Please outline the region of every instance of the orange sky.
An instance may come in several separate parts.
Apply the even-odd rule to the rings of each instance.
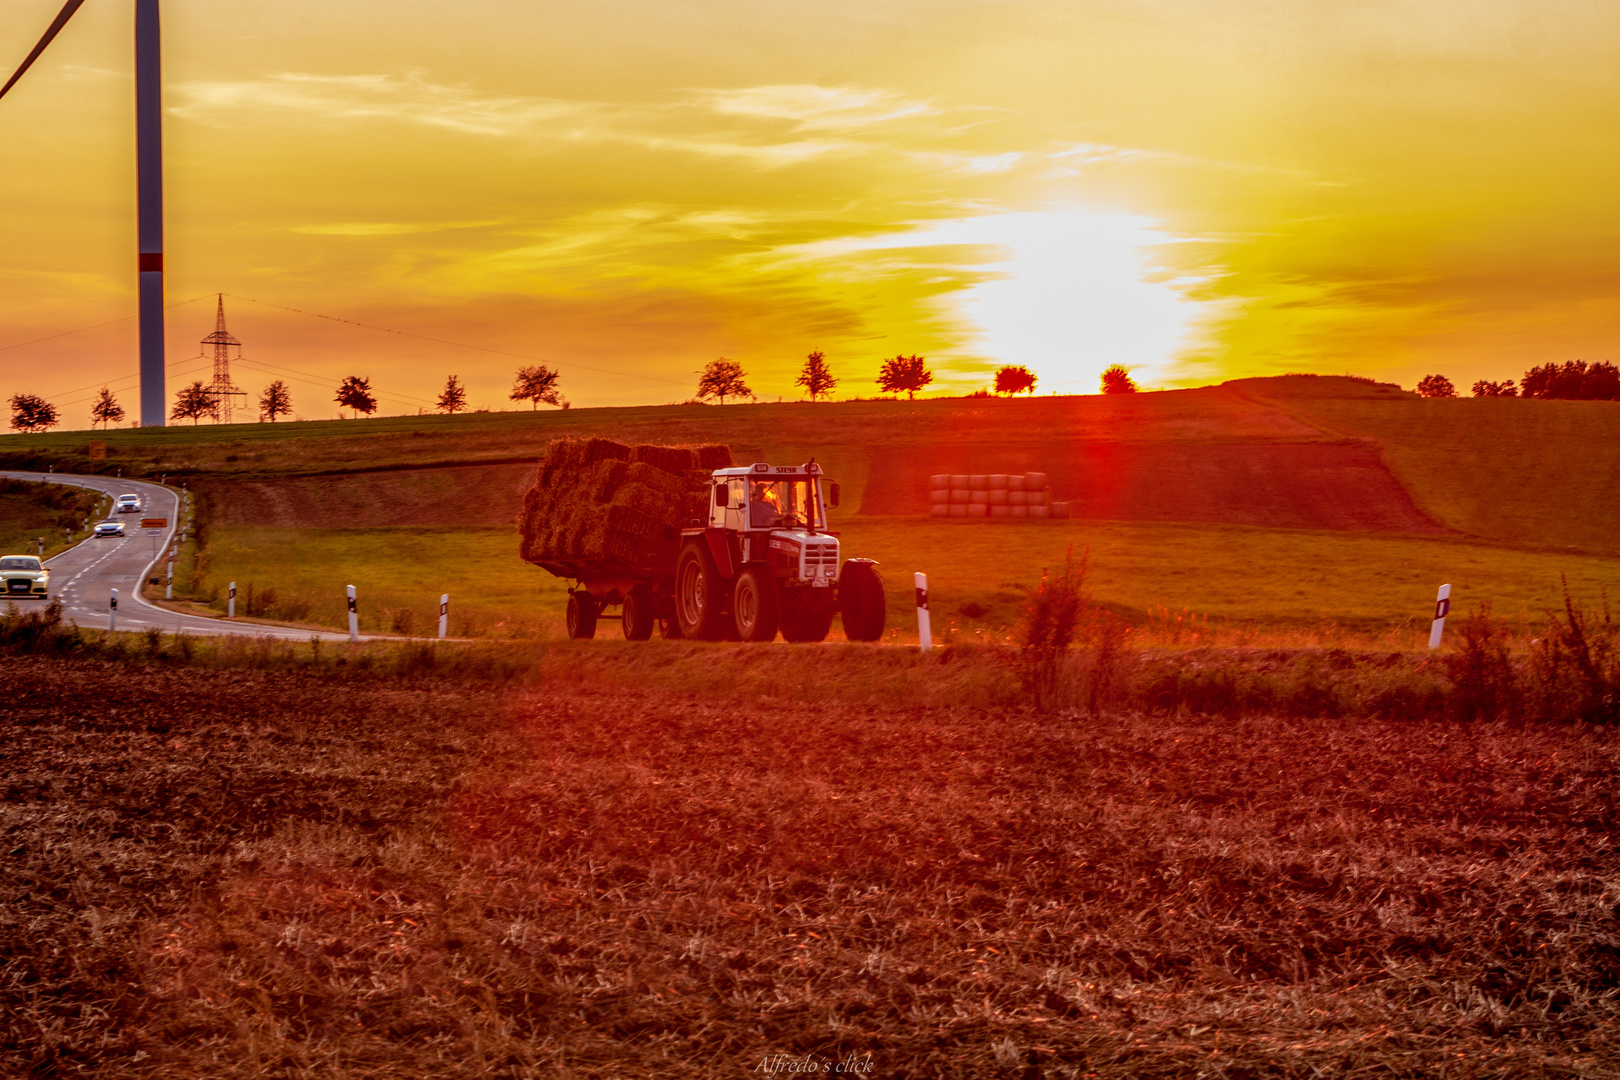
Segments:
[[[1620,313],[1620,4],[1563,0],[952,2],[729,0],[581,4],[167,0],[164,5],[170,392],[190,373],[220,290],[246,359],[235,380],[252,392],[287,371],[299,416],[330,416],[340,375],[369,374],[388,413],[430,406],[447,374],[460,374],[475,406],[503,408],[516,359],[293,315],[276,304],[532,357],[561,368],[566,396],[581,406],[686,400],[702,364],[722,354],[742,362],[761,398],[797,397],[793,376],[807,351],[825,351],[844,395],[871,394],[878,360],[901,352],[929,356],[943,391],[975,390],[1004,361],[1031,366],[1043,391],[1094,392],[1099,370],[1120,361],[1151,387],[1288,371],[1368,374],[1409,385],[1433,370],[1459,383],[1512,377],[1545,360],[1616,359]],[[91,0],[0,107],[0,395],[44,393],[79,427],[94,388],[107,381],[135,411],[132,4]],[[58,0],[10,0],[0,32],[0,64],[8,75],[61,5]],[[124,322],[21,347],[14,345],[120,318]]]

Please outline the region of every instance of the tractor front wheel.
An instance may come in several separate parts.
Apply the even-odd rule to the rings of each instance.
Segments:
[[[882,579],[873,563],[866,560],[849,560],[844,563],[839,582],[839,600],[846,637],[852,641],[878,641],[882,636],[886,622],[886,601]]]
[[[733,612],[738,634],[744,642],[769,642],[774,640],[778,631],[780,605],[778,586],[768,570],[760,566],[747,566],[737,579],[733,595]]]
[[[566,621],[568,636],[574,639],[590,639],[594,637],[599,609],[594,599],[589,593],[582,590],[576,590],[569,594],[566,611]]]
[[[781,633],[785,641],[796,643],[808,643],[824,641],[829,632],[835,609],[830,603],[813,602],[801,597],[796,597],[791,594],[783,599],[780,623]]]
[[[725,637],[729,618],[724,612],[725,584],[702,539],[685,545],[678,560],[676,576],[676,614],[682,636],[699,640],[720,640]]]

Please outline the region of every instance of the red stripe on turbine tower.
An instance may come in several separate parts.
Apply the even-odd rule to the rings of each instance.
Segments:
[[[158,0],[136,0],[135,13],[139,280],[140,403],[141,423],[145,427],[164,426],[166,415],[164,307],[164,287],[162,263],[163,229],[160,24]]]

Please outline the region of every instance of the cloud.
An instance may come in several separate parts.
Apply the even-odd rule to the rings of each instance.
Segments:
[[[903,119],[937,115],[939,110],[926,102],[908,98],[889,90],[868,88],[796,84],[763,86],[724,90],[697,90],[695,99],[721,115],[789,121],[800,131],[865,129]]]

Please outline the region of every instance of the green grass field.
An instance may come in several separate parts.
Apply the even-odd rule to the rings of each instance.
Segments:
[[[96,508],[110,509],[111,499],[77,487],[0,479],[0,554],[37,553],[36,538],[45,540],[45,552],[47,557],[68,547],[67,529],[72,528],[76,537],[83,537],[82,523],[100,518]]]
[[[1411,395],[1389,396],[1343,387],[1344,380],[1310,380],[1297,378],[1244,380],[1235,385],[1320,429],[1380,442],[1391,467],[1421,508],[1438,522],[1459,531],[1522,545],[1571,547],[1603,551],[1620,551],[1620,513],[1613,496],[1620,491],[1620,403],[1513,399],[1422,399]]]
[[[1487,601],[1498,615],[1531,630],[1542,624],[1541,610],[1561,604],[1560,575],[1567,576],[1573,595],[1589,603],[1620,594],[1620,558],[1540,553],[1456,540],[1210,526],[1067,522],[997,526],[853,517],[840,523],[846,555],[877,558],[888,581],[894,639],[914,638],[911,573],[928,572],[936,635],[1002,638],[1016,622],[1026,589],[1039,581],[1043,569],[1059,567],[1070,544],[1078,556],[1089,549],[1095,598],[1137,626],[1145,637],[1170,643],[1254,638],[1375,641],[1408,648],[1426,635],[1437,586],[1449,582],[1459,613]],[[333,627],[345,625],[344,585],[359,589],[362,628],[370,632],[434,633],[438,595],[450,593],[453,636],[561,637],[566,583],[516,559],[516,533],[505,528],[343,529],[222,528],[213,530],[198,593],[222,611],[227,583],[237,581],[240,613],[250,584],[259,603],[267,587],[277,590],[267,615]],[[598,632],[617,634],[611,622]]]

